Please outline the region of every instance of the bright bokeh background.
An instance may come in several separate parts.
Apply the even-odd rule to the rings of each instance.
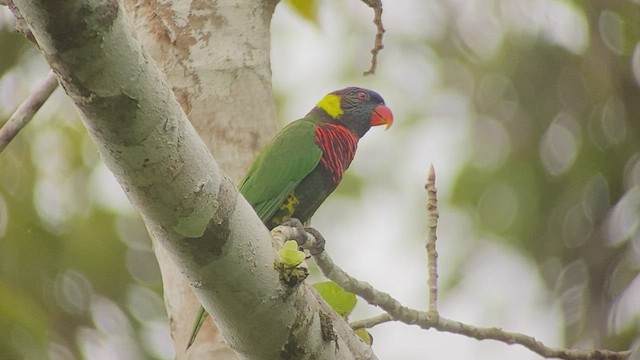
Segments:
[[[284,3],[279,5],[273,20],[273,82],[281,124],[303,116],[324,93],[350,84],[372,88],[383,96],[396,117],[391,130],[372,129],[361,142],[357,156],[340,188],[315,215],[313,225],[327,237],[327,250],[344,269],[416,309],[426,309],[426,173],[430,162],[436,167],[440,206],[439,238],[440,315],[479,326],[494,326],[529,334],[553,346],[628,348],[634,344],[640,328],[640,215],[640,144],[638,140],[640,105],[640,6],[637,1],[485,0],[385,1],[383,20],[387,30],[376,76],[362,77],[369,64],[374,32],[371,10],[358,1],[321,2],[315,22],[301,17]],[[144,226],[99,158],[69,102],[59,89],[24,132],[0,155],[0,358],[38,359],[173,359],[158,270]],[[472,339],[389,322],[372,329],[375,353],[382,359],[539,359],[523,347]],[[0,122],[4,121],[48,70],[39,52],[11,30],[11,14],[0,7]],[[360,302],[350,320],[376,315],[380,311]]]

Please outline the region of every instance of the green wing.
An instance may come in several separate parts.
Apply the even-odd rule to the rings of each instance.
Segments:
[[[260,153],[249,168],[244,178],[240,183],[239,190],[252,206],[263,222],[268,221],[271,217],[298,185],[319,163],[323,153],[315,141],[316,126],[310,119],[304,118],[294,122],[283,128],[271,142]]]
[[[301,181],[312,171],[316,168],[322,156],[322,151],[315,141],[315,134],[316,126],[310,118],[304,118],[294,122],[283,128],[269,144],[260,153],[249,168],[244,178],[240,183],[239,190],[252,206],[263,222],[267,222]],[[204,309],[201,305],[187,345],[187,349],[192,345],[207,315]]]

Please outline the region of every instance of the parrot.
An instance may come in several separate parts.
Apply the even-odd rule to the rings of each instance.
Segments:
[[[372,126],[386,125],[387,130],[393,123],[393,116],[382,97],[374,91],[358,87],[348,87],[328,93],[316,104],[306,116],[287,125],[262,149],[248,169],[237,187],[239,191],[251,205],[266,227],[270,230],[289,219],[297,219],[302,223],[307,223],[326,198],[335,190],[354,157],[359,139],[363,137]],[[201,305],[186,349],[192,345],[207,314]]]

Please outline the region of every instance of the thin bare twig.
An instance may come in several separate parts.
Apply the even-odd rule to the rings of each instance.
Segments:
[[[429,229],[426,244],[426,248],[428,260],[428,273],[429,305],[428,310],[433,315],[437,315],[438,284],[437,261],[438,254],[436,249],[437,231],[437,223],[439,216],[437,205],[437,190],[435,186],[436,174],[432,163],[429,168],[427,181],[425,188],[428,194],[427,206],[428,218],[428,225]]]
[[[369,70],[365,71],[362,75],[370,75],[374,74],[377,67],[377,58],[379,51],[385,48],[382,41],[385,30],[381,18],[383,9],[381,0],[362,0],[363,2],[374,10],[374,18],[373,22],[376,26],[377,30],[374,42],[374,46],[371,50],[372,57],[371,60],[371,64]]]
[[[424,329],[429,329],[463,335],[480,340],[490,339],[509,344],[519,344],[546,358],[557,358],[571,360],[620,360],[627,359],[631,352],[627,351],[618,352],[598,349],[588,350],[565,349],[548,347],[533,337],[519,333],[507,332],[498,328],[483,328],[444,318],[440,316],[433,316],[430,312],[420,311],[406,307],[387,293],[377,290],[370,284],[352,277],[335,264],[325,251],[314,256],[316,263],[326,277],[335,282],[345,290],[356,294],[372,305],[379,307],[388,313],[391,318],[409,325],[417,325]],[[277,232],[272,231],[273,236],[285,239],[292,239],[299,238],[298,230],[292,227],[279,226]],[[316,243],[312,234],[306,233],[310,243]]]
[[[58,86],[57,80],[52,70],[50,71],[47,76],[18,108],[5,124],[0,129],[0,152],[2,152],[21,129],[22,130]]]
[[[500,341],[509,344],[520,344],[546,358],[604,360],[602,359],[620,360],[625,359],[630,355],[630,351],[617,352],[606,350],[583,350],[565,349],[548,347],[533,337],[519,333],[507,332],[497,328],[483,328],[444,318],[440,316],[434,316],[429,312],[418,311],[405,306],[388,294],[378,290],[368,283],[356,279],[350,276],[334,263],[325,251],[314,257],[318,266],[326,277],[335,282],[346,290],[354,293],[372,305],[377,306],[389,313],[392,318],[411,325],[417,325],[424,329],[434,329],[438,331],[447,332],[463,335],[480,340],[490,339]]]
[[[350,323],[351,328],[355,330],[362,328],[371,328],[377,325],[388,322],[394,319],[387,313],[383,313],[371,318],[361,320]]]

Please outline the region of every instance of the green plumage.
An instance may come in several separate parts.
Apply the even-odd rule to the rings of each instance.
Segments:
[[[321,147],[314,141],[317,121],[314,115],[309,114],[305,118],[295,121],[284,128],[278,134],[265,148],[253,162],[239,186],[239,190],[252,206],[260,218],[265,224],[270,229],[279,224],[281,218],[292,216],[288,212],[293,209],[291,203],[290,209],[281,208],[288,198],[304,178],[317,168],[323,153]],[[300,219],[305,222],[308,219]]]

